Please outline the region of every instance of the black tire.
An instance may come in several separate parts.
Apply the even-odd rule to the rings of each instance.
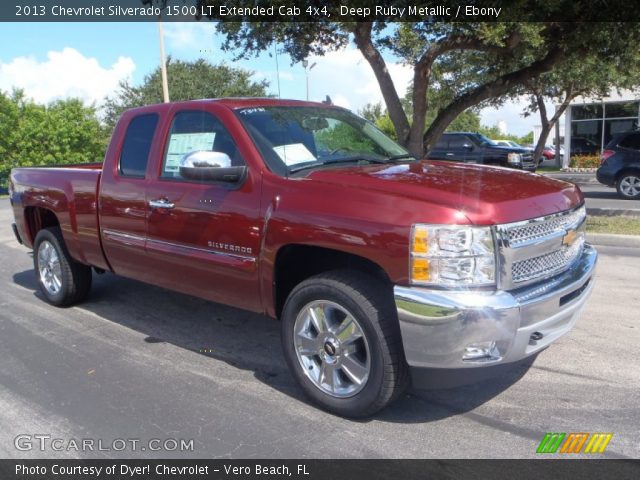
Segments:
[[[404,354],[398,320],[391,287],[371,276],[355,271],[334,271],[310,277],[295,287],[286,301],[281,318],[282,322],[282,340],[285,357],[291,372],[308,397],[321,408],[341,416],[354,418],[370,416],[385,407],[399,396],[409,384],[409,373]],[[327,301],[347,310],[356,321],[366,340],[369,358],[369,374],[360,391],[346,398],[338,398],[322,390],[307,374],[297,354],[295,343],[295,326],[297,317],[305,307],[317,301]],[[322,359],[318,356],[319,365]]]
[[[70,256],[65,244],[59,227],[51,227],[39,231],[35,238],[33,255],[35,272],[39,288],[47,301],[53,305],[63,307],[74,305],[84,300],[90,291],[92,283],[92,272],[91,267],[77,262]],[[56,252],[59,262],[59,275],[60,285],[58,290],[54,292],[47,288],[40,273],[39,254],[41,245],[46,241]]]
[[[616,181],[616,189],[618,194],[621,198],[631,200],[640,198],[640,173],[634,172],[629,172],[621,175]]]

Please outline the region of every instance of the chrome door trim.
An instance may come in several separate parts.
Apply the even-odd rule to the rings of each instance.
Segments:
[[[252,256],[237,254],[229,252],[224,252],[197,247],[181,244],[150,238],[147,239],[147,244],[152,244],[161,245],[193,251],[209,254],[229,257],[236,258],[244,260],[248,260],[252,262],[256,262],[256,258]]]

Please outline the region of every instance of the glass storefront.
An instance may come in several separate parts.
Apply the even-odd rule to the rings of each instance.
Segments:
[[[615,134],[631,130],[637,129],[639,122],[640,102],[636,101],[629,102],[619,102],[579,105],[571,106],[571,155],[590,154],[599,154]]]

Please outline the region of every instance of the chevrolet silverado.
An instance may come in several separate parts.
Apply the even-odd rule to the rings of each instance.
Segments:
[[[129,110],[122,115],[102,163],[46,168],[14,168],[10,180],[10,199],[15,217],[13,228],[17,240],[33,250],[34,269],[41,293],[51,305],[71,306],[89,297],[93,273],[109,272],[280,319],[284,355],[293,376],[308,396],[326,410],[349,417],[369,416],[387,405],[428,370],[480,372],[536,354],[571,329],[592,288],[597,253],[584,239],[585,206],[582,194],[577,186],[526,172],[498,167],[416,159],[368,122],[337,106],[275,99],[219,99],[161,104]]]

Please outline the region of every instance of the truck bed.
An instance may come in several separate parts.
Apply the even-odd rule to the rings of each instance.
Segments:
[[[12,169],[10,186],[12,190],[11,201],[17,220],[16,224],[22,240],[30,248],[33,244],[33,222],[46,222],[46,218],[39,214],[40,209],[52,210],[59,220],[61,230],[70,254],[78,261],[108,269],[101,247],[97,209],[97,194],[103,163],[82,164],[48,167],[28,167]]]

